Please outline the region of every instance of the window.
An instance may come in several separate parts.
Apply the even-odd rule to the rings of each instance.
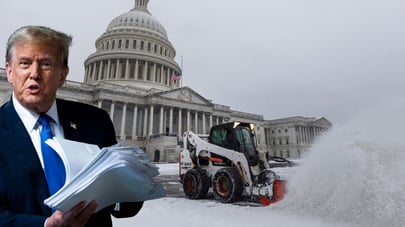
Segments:
[[[125,47],[127,50],[129,47],[129,40],[126,40]]]
[[[285,129],[286,134],[288,131],[288,129]]]
[[[119,50],[120,49],[122,45],[122,40],[119,40],[118,45]]]
[[[144,50],[144,41],[141,41],[141,45],[140,49],[143,50]]]
[[[116,48],[115,47],[115,40],[113,40],[112,43],[112,49]]]
[[[136,49],[137,41],[135,40],[133,40],[133,49]]]

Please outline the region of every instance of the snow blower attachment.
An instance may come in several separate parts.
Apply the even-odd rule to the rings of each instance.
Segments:
[[[184,148],[180,155],[179,172],[180,180],[183,185],[183,189],[186,196],[191,199],[200,199],[205,198],[211,187],[215,199],[224,203],[229,203],[246,200],[262,203],[262,205],[269,205],[282,199],[286,193],[285,182],[275,173],[270,169],[265,152],[257,151],[253,124],[237,122],[231,122],[212,127],[207,141],[190,131],[186,131],[183,135]]]

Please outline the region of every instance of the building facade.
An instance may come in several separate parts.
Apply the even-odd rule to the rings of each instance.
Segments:
[[[150,159],[156,162],[176,162],[182,145],[182,134],[187,130],[191,130],[198,134],[208,134],[210,129],[214,125],[231,121],[241,121],[255,123],[255,130],[259,149],[266,150],[271,154],[287,157],[298,157],[305,149],[300,148],[296,151],[291,149],[281,149],[272,145],[271,131],[277,120],[267,121],[260,115],[232,110],[229,106],[218,104],[206,99],[190,88],[181,86],[181,78],[172,76],[182,74],[181,69],[174,59],[176,55],[175,49],[171,44],[164,28],[158,20],[154,18],[148,10],[148,0],[135,0],[135,7],[128,12],[122,14],[112,20],[105,31],[96,41],[96,52],[90,55],[84,63],[85,67],[84,82],[66,81],[65,85],[58,91],[58,98],[82,102],[97,106],[107,111],[110,115],[116,130],[117,139],[128,145],[136,144],[142,147],[147,152]],[[9,100],[12,92],[7,80],[5,70],[0,68],[0,101],[5,102]],[[306,146],[310,144],[301,143],[297,145]],[[322,126],[329,128],[331,123]],[[282,121],[289,126],[289,121]],[[283,153],[289,151],[289,155]]]
[[[300,158],[309,150],[311,146],[316,140],[318,138],[327,132],[332,126],[330,122],[323,117],[318,118],[312,117],[311,118],[305,117],[289,117],[285,118],[265,121],[265,140],[266,146],[270,155],[286,158]]]

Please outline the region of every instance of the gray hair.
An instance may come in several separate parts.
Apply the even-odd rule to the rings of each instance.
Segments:
[[[68,69],[68,65],[69,49],[72,43],[72,36],[66,34],[47,27],[41,26],[25,26],[18,29],[13,33],[10,36],[7,43],[6,56],[5,55],[6,62],[10,62],[13,56],[14,48],[18,43],[32,43],[30,42],[39,43],[45,43],[54,45],[57,47],[60,54],[62,66]]]

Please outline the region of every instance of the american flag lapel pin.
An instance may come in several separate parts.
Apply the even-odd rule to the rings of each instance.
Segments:
[[[77,129],[77,127],[76,123],[75,123],[71,121],[70,122],[70,127],[74,128],[72,129]]]

